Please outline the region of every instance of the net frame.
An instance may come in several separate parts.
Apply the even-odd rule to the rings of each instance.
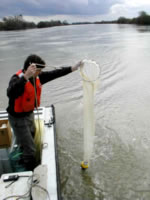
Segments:
[[[92,60],[90,60],[84,59],[82,62],[82,67],[80,67],[80,74],[83,80],[89,82],[93,82],[97,81],[100,77],[101,71],[100,66],[96,61]],[[94,66],[97,71],[97,76],[93,79],[89,79],[88,77],[88,73],[90,72],[87,72],[87,68],[86,65],[88,64],[92,65],[92,68]]]

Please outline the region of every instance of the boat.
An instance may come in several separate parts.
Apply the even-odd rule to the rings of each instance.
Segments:
[[[14,135],[12,134],[13,139],[9,148],[4,148],[0,149],[0,153],[4,155],[5,153],[5,159],[0,159],[1,166],[5,165],[5,170],[0,169],[1,174],[0,183],[0,200],[7,199],[8,197],[12,197],[11,200],[14,200],[20,197],[19,199],[24,199],[26,196],[26,199],[39,200],[61,200],[60,189],[60,181],[59,170],[58,159],[56,139],[56,130],[55,109],[53,105],[46,107],[40,107],[34,111],[35,120],[42,120],[44,125],[43,129],[42,138],[43,147],[41,151],[41,163],[35,168],[33,172],[31,171],[27,171],[13,172],[11,168],[11,164],[9,158],[10,153],[12,152],[16,144]],[[0,111],[0,121],[8,121],[8,115],[6,111]],[[16,177],[16,180],[12,181],[6,179]]]

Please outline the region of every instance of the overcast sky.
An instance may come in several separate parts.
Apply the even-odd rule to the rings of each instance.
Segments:
[[[68,22],[87,21],[92,21],[111,20],[116,19],[121,16],[130,17],[136,17],[140,11],[146,11],[150,15],[150,0],[0,0],[0,18],[22,14],[26,20],[31,21],[37,22],[41,20],[45,20],[48,21],[52,19],[57,20],[57,19],[61,20],[67,20]]]

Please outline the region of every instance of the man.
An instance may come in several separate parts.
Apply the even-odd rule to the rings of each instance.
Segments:
[[[77,63],[75,66],[62,68],[51,71],[42,72],[42,68],[46,67],[45,61],[37,55],[31,55],[27,57],[24,63],[24,67],[11,77],[7,91],[7,95],[9,99],[8,108],[7,106],[8,118],[11,126],[13,130],[16,137],[17,143],[21,148],[23,152],[23,159],[26,170],[32,170],[36,167],[35,153],[36,149],[35,148],[34,139],[35,129],[34,120],[34,116],[33,112],[34,108],[40,106],[40,101],[42,85],[57,78],[68,74],[78,69],[82,64],[82,62]]]

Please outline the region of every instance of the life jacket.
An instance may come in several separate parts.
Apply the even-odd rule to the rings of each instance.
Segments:
[[[38,106],[40,106],[41,89],[42,88],[41,85],[39,78],[40,77],[36,77],[35,79],[36,91],[36,96],[35,93],[35,89],[31,82],[29,81],[27,81],[24,87],[24,93],[16,99],[15,100],[14,107],[14,111],[18,113],[23,112],[29,112],[34,110],[35,106],[35,105]],[[25,74],[21,71],[23,70],[19,70],[16,74],[17,76],[21,77]],[[36,105],[36,97],[37,99],[37,105]]]

